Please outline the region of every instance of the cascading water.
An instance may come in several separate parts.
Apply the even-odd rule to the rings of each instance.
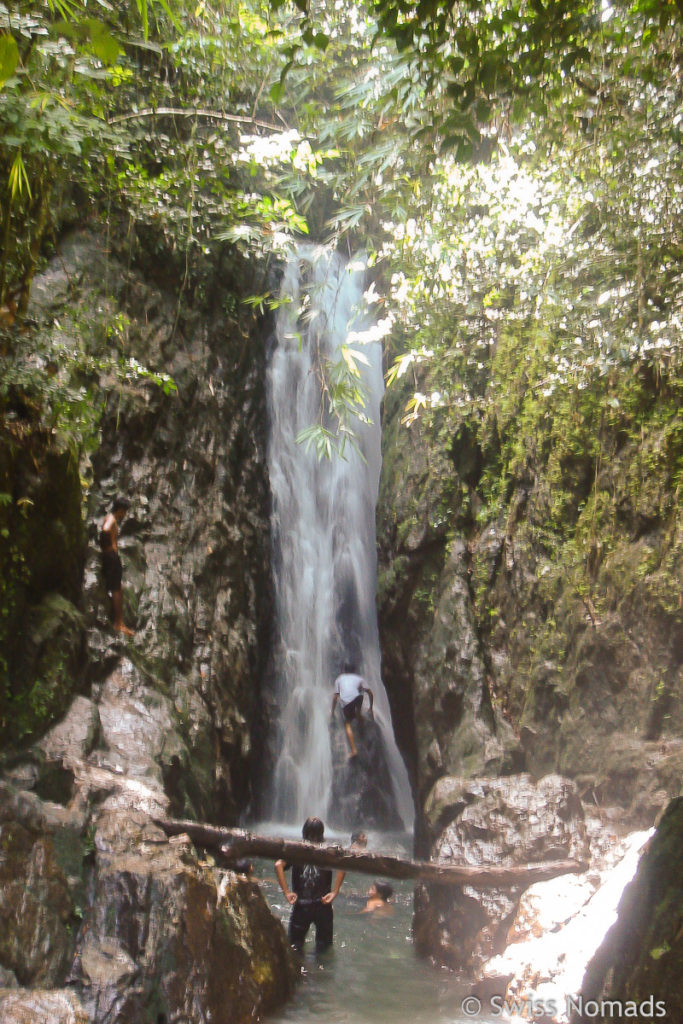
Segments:
[[[382,683],[375,601],[376,579],[375,515],[380,467],[380,405],[383,389],[380,343],[369,339],[372,323],[363,294],[363,268],[343,260],[335,251],[311,245],[299,248],[286,267],[282,284],[282,303],[277,316],[277,338],[268,373],[270,428],[268,455],[272,500],[273,557],[279,638],[276,653],[277,700],[280,708],[271,808],[274,820],[299,823],[309,814],[329,815],[341,825],[352,825],[338,806],[332,806],[333,776],[349,772],[329,720],[334,679],[350,657],[374,694],[384,768],[372,774],[385,777],[395,811],[405,827],[411,827],[413,810],[407,773],[394,742],[387,697]],[[295,440],[303,429],[322,420],[320,367],[326,360],[338,361],[346,344],[360,353],[358,361],[368,395],[365,411],[370,422],[355,424],[360,452],[348,446],[342,458],[322,459]],[[346,782],[362,785],[362,778]]]

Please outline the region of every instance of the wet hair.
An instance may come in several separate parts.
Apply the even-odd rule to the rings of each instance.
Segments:
[[[355,661],[348,659],[343,662],[343,674],[356,674],[357,670]]]
[[[377,894],[385,902],[389,900],[393,894],[393,887],[388,883],[380,881],[374,883]]]
[[[315,842],[323,840],[324,834],[324,824],[320,818],[312,816],[306,819],[302,828],[302,836],[305,841],[311,841]]]
[[[350,841],[353,846],[353,844],[362,843],[364,846],[367,842],[367,838],[366,833],[362,830],[356,830],[351,833]]]
[[[243,858],[245,859],[239,859],[235,862],[234,867],[235,872],[242,874],[248,875],[253,872],[253,865],[249,859]]]
[[[118,510],[122,510],[126,513],[129,509],[131,504],[127,498],[123,497],[117,497],[113,503],[112,510],[115,514]]]

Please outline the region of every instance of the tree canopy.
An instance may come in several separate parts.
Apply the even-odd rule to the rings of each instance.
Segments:
[[[618,366],[648,365],[659,375],[680,368],[681,286],[681,0],[459,2],[380,0],[343,6],[305,0],[294,3],[235,0],[218,5],[139,0],[92,8],[76,0],[27,1],[0,7],[0,145],[1,221],[0,308],[6,325],[25,315],[34,271],[64,225],[85,212],[129,217],[173,257],[182,302],[202,287],[196,271],[201,262],[231,250],[261,261],[277,260],[302,233],[370,252],[396,364],[392,379],[411,367],[418,385],[409,414],[485,400],[491,357],[510,335],[526,331],[544,338],[538,358],[543,391],[606,377]],[[13,364],[32,343],[15,339],[5,350]],[[256,309],[278,301],[266,293],[251,298]]]
[[[192,0],[106,0],[0,0],[0,453],[32,442],[63,446],[78,459],[87,488],[89,452],[96,448],[103,403],[100,381],[151,381],[172,396],[175,386],[163,367],[130,350],[128,317],[104,295],[97,318],[69,310],[67,324],[30,318],[32,280],[68,229],[86,222],[144,249],[148,267],[157,259],[181,312],[206,300],[208,269],[250,263],[262,271],[256,295],[222,295],[224,314],[234,319],[240,301],[258,317],[278,307],[275,269],[303,236],[353,253],[364,249],[371,269],[370,294],[384,339],[389,390],[404,409],[403,422],[454,461],[436,513],[454,530],[509,523],[516,497],[541,479],[537,528],[548,556],[536,584],[548,607],[567,580],[592,609],[600,604],[591,567],[617,542],[626,500],[638,520],[673,532],[683,473],[683,429],[680,422],[683,321],[682,0],[358,0],[349,4],[319,0]],[[363,340],[356,339],[338,363],[321,365],[322,416],[300,439],[328,457],[344,447],[364,402],[359,375]],[[17,616],[16,593],[29,582],[11,531],[27,509],[0,479],[0,561],[11,568],[0,581],[0,640]],[[645,553],[637,571],[665,615],[680,616],[679,570],[670,548]],[[484,618],[486,570],[473,566],[473,587]],[[619,494],[607,470],[629,451]],[[560,644],[549,615],[543,656]],[[475,452],[477,469],[457,472],[463,450]]]

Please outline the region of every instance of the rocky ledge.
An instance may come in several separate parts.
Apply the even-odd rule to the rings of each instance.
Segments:
[[[5,924],[0,942],[2,1020],[102,1024],[151,1024],[183,1018],[239,1024],[282,1001],[290,992],[296,975],[283,926],[272,914],[256,883],[200,859],[186,836],[169,841],[152,819],[167,814],[169,799],[164,791],[163,764],[180,742],[172,703],[151,688],[131,662],[124,659],[95,691],[96,699],[76,698],[65,721],[56,726],[29,755],[6,766],[5,779],[0,784],[0,911]]]
[[[426,803],[427,828],[431,833],[431,856],[442,863],[519,865],[533,862],[566,859],[587,860],[588,847],[582,807],[574,783],[559,776],[548,776],[535,783],[528,774],[502,778],[483,778],[475,780],[444,776],[434,787]],[[440,964],[474,976],[489,959],[502,952],[508,943],[508,933],[519,907],[522,889],[477,891],[468,887],[419,886],[416,891],[414,934],[417,950]]]

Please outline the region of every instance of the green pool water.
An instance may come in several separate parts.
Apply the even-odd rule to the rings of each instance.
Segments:
[[[467,1016],[462,1007],[470,989],[450,972],[436,968],[415,954],[411,934],[413,883],[394,881],[393,914],[387,917],[361,913],[372,876],[347,872],[341,892],[334,904],[335,939],[333,948],[320,956],[315,953],[313,928],[309,933],[301,960],[301,979],[292,998],[281,1010],[267,1018],[269,1024],[306,1024],[323,1021],[335,1024],[458,1024],[474,1020],[481,1024],[492,1024],[497,1018],[481,1015]],[[276,881],[271,863],[257,862],[255,868],[268,902],[286,926],[290,909]],[[370,847],[388,853],[406,852],[410,837],[371,837]],[[344,839],[327,833],[331,842]]]

